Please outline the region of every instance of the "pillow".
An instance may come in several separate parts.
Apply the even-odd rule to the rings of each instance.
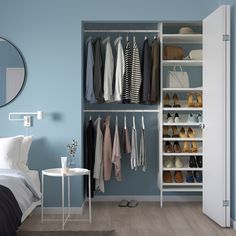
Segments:
[[[23,140],[21,144],[20,155],[18,165],[19,169],[24,170],[29,170],[28,166],[27,165],[28,159],[28,155],[32,142],[32,136],[26,136],[22,138],[24,139]]]
[[[19,137],[0,138],[0,169],[18,169],[18,164],[20,155],[21,145],[23,138],[22,136],[17,136]]]

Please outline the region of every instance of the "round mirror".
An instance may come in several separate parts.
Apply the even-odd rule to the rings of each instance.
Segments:
[[[0,37],[0,107],[1,107],[9,103],[15,99],[22,89],[23,88],[25,79],[26,71],[25,63],[21,54],[19,50],[12,43],[5,39]]]

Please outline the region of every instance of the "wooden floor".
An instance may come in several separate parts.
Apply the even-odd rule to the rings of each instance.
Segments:
[[[192,202],[186,203],[179,202],[177,203],[165,203],[163,209],[160,208],[158,203],[152,202],[142,202],[135,208],[121,208],[117,206],[117,203],[103,202],[97,202],[92,204],[92,224],[85,222],[68,222],[66,225],[65,230],[110,230],[114,229],[117,233],[118,236],[232,236],[236,236],[236,232],[232,229],[225,229],[220,227],[203,214],[202,215],[201,204]],[[21,229],[28,230],[61,230],[61,222],[46,222],[42,225],[40,215],[32,215],[25,221],[21,227]],[[50,217],[60,217],[55,215],[47,215]],[[85,213],[83,217],[87,217],[87,213]]]

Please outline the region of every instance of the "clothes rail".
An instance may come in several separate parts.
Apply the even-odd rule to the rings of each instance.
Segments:
[[[117,112],[126,113],[139,113],[137,112],[144,113],[149,113],[147,112],[152,113],[150,112],[155,113],[161,112],[160,111],[156,109],[154,110],[84,110],[84,112],[89,113],[100,113],[98,112],[107,113],[119,113]]]
[[[103,33],[111,32],[115,32],[113,33],[119,32],[130,33],[134,32],[135,33],[157,33],[161,31],[159,30],[102,30],[104,29],[100,30],[101,29],[97,30],[84,30],[84,32],[98,32],[102,33],[105,32]]]

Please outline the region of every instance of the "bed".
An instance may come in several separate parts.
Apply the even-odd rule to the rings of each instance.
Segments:
[[[41,204],[40,180],[38,171],[29,169],[27,164],[28,160],[28,154],[32,140],[32,136],[16,136],[14,137],[4,138],[0,138],[0,235],[9,236],[16,236],[16,232],[21,223],[27,218],[36,207]]]

